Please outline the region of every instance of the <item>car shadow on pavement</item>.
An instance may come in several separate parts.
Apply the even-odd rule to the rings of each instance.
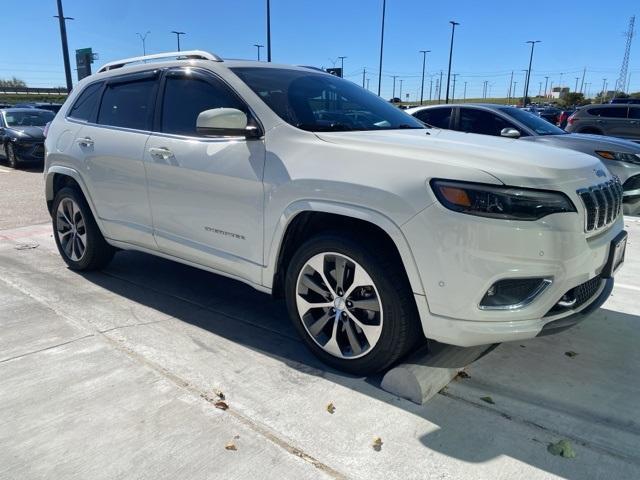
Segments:
[[[311,354],[291,325],[284,304],[240,282],[146,254],[126,251],[118,253],[106,271],[81,274],[87,280],[120,296],[273,358],[300,372],[321,377],[421,417],[439,427],[418,439],[425,447],[465,462],[481,464],[505,455],[565,478],[584,479],[584,470],[571,468],[570,460],[553,456],[547,452],[547,442],[560,434],[536,419],[520,418],[520,404],[542,405],[555,415],[577,416],[576,425],[592,420],[606,424],[607,428],[623,428],[632,440],[640,441],[640,425],[637,418],[625,420],[607,414],[607,407],[594,412],[595,399],[582,406],[571,386],[575,376],[585,372],[572,370],[583,358],[572,359],[562,355],[569,345],[585,354],[590,349],[597,348],[596,359],[608,355],[613,363],[625,367],[624,351],[637,336],[613,345],[622,351],[608,351],[602,340],[607,337],[607,327],[590,321],[567,332],[518,344],[502,345],[469,368],[471,380],[455,380],[447,390],[422,407],[398,398],[379,389],[381,377],[358,378],[330,369]],[[526,426],[532,433],[524,450],[521,443],[509,441],[509,432],[523,431],[509,426],[512,421]],[[639,316],[610,311],[606,321],[625,325],[640,324]],[[640,463],[638,455],[628,456],[609,447],[605,445],[595,445],[598,454],[622,457],[624,462]],[[495,416],[495,429],[491,431],[473,428],[475,415]],[[588,383],[597,384],[605,373],[596,369],[589,378],[581,379],[581,392],[589,392]],[[581,439],[580,432],[573,432],[579,455],[592,453],[584,449],[590,438]],[[480,400],[475,391],[489,391],[496,403],[492,405]],[[605,382],[596,396],[598,401],[605,398],[611,385]],[[549,349],[558,350],[559,359],[549,358]],[[572,419],[566,419],[567,427],[572,432]],[[502,400],[507,407],[500,409]]]

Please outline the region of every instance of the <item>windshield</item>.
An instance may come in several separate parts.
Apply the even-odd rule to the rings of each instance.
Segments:
[[[501,107],[500,111],[508,115],[523,124],[527,127],[532,130],[538,135],[555,135],[566,134],[567,132],[557,127],[546,120],[522,109],[511,107]]]
[[[425,129],[424,125],[416,119],[364,89],[349,81],[328,74],[289,69],[241,67],[231,69],[279,116],[288,123],[301,129],[315,132],[324,131],[379,130],[400,129]]]
[[[48,122],[52,121],[55,115],[53,112],[47,111],[32,110],[30,111],[13,111],[5,112],[5,120],[8,127],[16,127],[39,126],[44,127]]]

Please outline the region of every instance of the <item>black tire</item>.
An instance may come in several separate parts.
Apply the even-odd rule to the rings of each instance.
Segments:
[[[336,233],[319,234],[300,246],[289,263],[285,280],[285,297],[289,315],[296,329],[312,352],[324,362],[337,369],[357,375],[362,376],[382,371],[396,362],[419,343],[426,341],[422,331],[412,291],[400,260],[385,246],[353,234]],[[353,259],[364,268],[374,283],[379,295],[383,313],[382,332],[376,344],[362,357],[350,359],[339,358],[327,352],[315,342],[305,327],[299,315],[296,300],[298,278],[307,261],[316,255],[324,252],[334,252]]]
[[[115,252],[114,248],[106,242],[96,223],[91,211],[82,193],[74,187],[64,187],[56,194],[52,208],[52,215],[53,231],[56,244],[61,256],[70,269],[80,271],[90,271],[104,268],[111,260]],[[76,204],[82,217],[76,217],[84,220],[82,227],[78,227],[77,231],[82,232],[86,239],[83,255],[75,259],[66,251],[62,244],[60,231],[64,229],[65,221],[58,213],[59,205],[66,200],[70,200]]]
[[[6,157],[8,164],[9,167],[16,169],[18,166],[18,159],[13,145],[10,141],[5,146],[6,153]]]

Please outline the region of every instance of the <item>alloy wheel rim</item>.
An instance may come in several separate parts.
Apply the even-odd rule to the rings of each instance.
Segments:
[[[87,243],[87,236],[85,220],[77,203],[73,200],[69,198],[64,198],[59,204],[56,213],[56,233],[62,249],[67,257],[73,261],[80,261],[85,255]]]
[[[354,260],[342,254],[331,252],[316,254],[306,262],[299,274],[296,286],[296,303],[299,317],[306,331],[315,343],[326,352],[338,358],[351,360],[364,356],[376,346],[382,333],[383,321],[383,310],[378,291],[372,279],[365,269]]]

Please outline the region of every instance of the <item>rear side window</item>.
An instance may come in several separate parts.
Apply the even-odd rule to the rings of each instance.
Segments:
[[[452,112],[452,108],[448,107],[442,107],[444,108],[425,109],[417,112],[413,115],[423,122],[431,126],[446,129],[450,129],[450,121]]]
[[[630,107],[629,112],[629,118],[634,119],[640,119],[640,107]]]
[[[86,121],[88,121],[93,118],[98,104],[100,91],[103,85],[101,81],[88,86],[82,91],[70,111],[68,116],[75,119]]]
[[[153,107],[155,101],[156,85],[158,81],[154,78],[123,83],[108,84],[101,101],[98,119],[99,124],[142,130],[151,130]]]
[[[161,132],[185,135],[196,136],[196,123],[198,115],[205,110],[220,108],[234,108],[248,113],[247,109],[229,88],[221,82],[213,78],[207,79],[189,77],[179,72],[167,74],[164,91],[161,126]]]
[[[592,108],[588,110],[589,114],[594,116],[612,118],[627,118],[627,113],[628,107],[624,106],[619,107],[607,108]]]

